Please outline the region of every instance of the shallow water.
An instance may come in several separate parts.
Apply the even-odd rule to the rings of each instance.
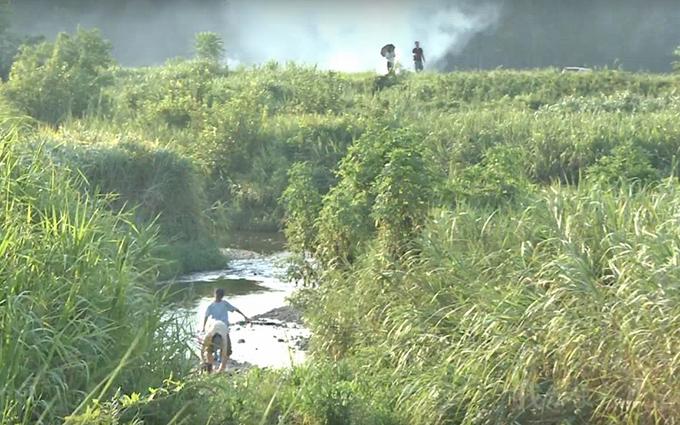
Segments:
[[[284,235],[280,233],[263,233],[243,231],[235,231],[230,234],[230,246],[236,248],[255,252],[266,255],[279,253],[285,251],[285,245],[286,243]]]
[[[213,301],[213,290],[221,286],[225,291],[225,298],[249,317],[265,313],[287,304],[286,299],[295,289],[294,284],[287,281],[285,275],[287,254],[281,252],[250,259],[230,260],[229,269],[196,273],[180,277],[166,286],[169,291],[169,307],[181,317],[181,323],[192,336],[198,340],[206,308]],[[286,367],[304,361],[304,352],[295,345],[297,340],[309,337],[309,331],[303,327],[292,323],[282,323],[278,326],[265,325],[261,323],[243,324],[243,317],[236,313],[230,313],[229,318],[233,353],[231,358],[240,363],[248,363],[263,367]]]

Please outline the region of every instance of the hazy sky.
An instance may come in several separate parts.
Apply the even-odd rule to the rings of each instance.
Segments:
[[[362,0],[15,0],[14,30],[53,37],[58,31],[73,31],[77,26],[98,27],[113,44],[115,57],[124,65],[155,65],[175,56],[191,57],[194,34],[201,31],[217,31],[224,39],[230,63],[256,64],[271,61],[315,64],[322,68],[349,71],[374,70],[385,71],[384,61],[379,54],[380,47],[387,43],[395,43],[402,65],[412,68],[411,50],[416,39],[422,42],[429,68],[456,69],[509,67],[522,68],[553,66],[623,66],[628,69],[670,70],[673,50],[680,44],[680,0]]]
[[[428,61],[433,62],[448,52],[460,50],[474,34],[494,24],[500,16],[500,7],[485,1],[425,0],[417,2],[400,0],[371,2],[367,1],[252,0],[160,1],[146,0],[115,2],[93,1],[80,3],[76,0],[22,0],[15,3],[15,29],[34,34],[41,33],[51,37],[60,31],[73,31],[76,26],[97,27],[113,42],[115,55],[121,63],[128,65],[154,64],[175,56],[191,56],[193,35],[200,31],[215,31],[224,37],[229,61],[250,64],[275,60],[280,62],[293,61],[318,65],[323,68],[347,71],[383,69],[385,64],[379,54],[380,47],[387,43],[394,43],[405,66],[411,66],[410,52],[416,39],[422,42]]]
[[[227,15],[237,17],[238,23],[234,23],[238,44],[230,49],[238,59],[248,62],[259,62],[272,58],[280,61],[291,60],[303,62],[318,63],[321,67],[349,71],[358,71],[385,67],[379,53],[380,47],[387,43],[395,43],[399,57],[410,66],[410,51],[415,40],[419,40],[426,50],[426,57],[432,61],[441,57],[448,51],[462,48],[470,36],[494,23],[499,13],[496,7],[488,5],[465,7],[455,2],[439,0],[424,0],[420,3],[392,1],[388,3],[326,2],[323,7],[311,7],[309,1],[268,2],[265,8],[262,3],[245,0],[231,1]]]

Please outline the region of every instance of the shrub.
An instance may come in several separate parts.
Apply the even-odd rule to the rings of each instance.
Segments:
[[[409,424],[525,422],[626,423],[633,418],[636,422],[667,423],[676,420],[678,384],[670,377],[679,360],[674,354],[663,349],[677,338],[670,330],[678,326],[677,289],[672,283],[680,270],[673,265],[678,234],[674,218],[678,210],[676,181],[633,191],[625,185],[613,191],[607,186],[549,187],[529,200],[525,206],[491,213],[466,205],[434,214],[417,239],[419,249],[397,262],[386,262],[384,247],[374,244],[344,273],[326,273],[320,287],[306,308],[318,349],[331,350],[351,335],[345,359],[360,364],[363,372],[379,380],[383,373],[391,376],[390,387],[399,389],[396,398],[397,411]]]
[[[326,266],[339,261],[351,260],[360,252],[362,243],[370,239],[377,229],[382,240],[393,248],[395,253],[406,247],[408,241],[417,231],[438,191],[436,175],[419,133],[408,129],[392,130],[370,130],[354,143],[341,163],[338,174],[341,181],[325,196],[318,222],[319,233],[317,253]]]
[[[49,140],[45,145],[52,158],[64,167],[78,170],[87,180],[82,186],[83,192],[91,194],[106,194],[106,205],[113,211],[123,211],[131,213],[136,226],[143,227],[155,223],[159,228],[159,244],[153,254],[171,262],[159,268],[163,276],[175,275],[179,273],[223,267],[226,259],[218,252],[218,241],[224,241],[226,236],[215,235],[214,229],[222,228],[223,219],[211,214],[205,191],[205,177],[192,161],[173,152],[148,142],[136,141],[131,137],[113,136],[105,131],[89,132],[76,128],[72,128],[49,134]]]
[[[458,171],[452,176],[447,188],[450,198],[449,202],[453,206],[460,202],[489,207],[495,209],[519,200],[526,194],[531,191],[531,184],[526,176],[525,164],[522,151],[518,147],[502,146],[487,149],[481,162]]]
[[[321,207],[321,197],[313,180],[313,171],[309,163],[296,163],[290,169],[288,175],[289,184],[282,196],[286,213],[285,220],[286,224],[285,231],[287,241],[289,245],[295,252],[304,253],[312,252],[315,246],[315,238],[316,234],[314,221],[318,214]]]
[[[211,32],[201,32],[195,35],[195,45],[196,55],[198,59],[205,60],[212,62],[217,63],[221,60],[225,53],[224,42],[218,34]]]
[[[102,90],[112,83],[110,68],[113,64],[111,56],[111,45],[101,37],[97,30],[90,31],[79,29],[73,36],[61,32],[54,43],[44,42],[34,46],[26,45],[22,46],[11,71],[9,81],[5,88],[9,98],[28,114],[40,120],[55,124],[59,123],[71,116],[80,117],[89,111],[94,111],[100,108],[102,100]]]
[[[0,117],[0,184],[4,206],[0,210],[2,224],[0,279],[0,320],[3,338],[0,344],[0,412],[4,423],[54,423],[91,397],[109,397],[111,387],[130,392],[158,382],[172,373],[186,373],[183,350],[171,341],[172,331],[164,327],[160,305],[150,288],[156,261],[150,254],[155,239],[153,227],[136,227],[131,216],[123,213],[111,213],[100,199],[85,195],[77,189],[79,177],[52,162],[40,146],[27,145],[25,140],[36,136],[16,127],[17,121]]]
[[[659,178],[660,172],[652,166],[649,155],[643,147],[630,143],[626,143],[618,146],[613,149],[611,154],[600,158],[595,164],[588,169],[587,174],[593,178],[602,180],[610,184],[616,183],[621,180],[635,180],[644,183],[656,182]]]

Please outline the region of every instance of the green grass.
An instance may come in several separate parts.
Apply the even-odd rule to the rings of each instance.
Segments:
[[[169,423],[320,424],[484,424],[677,423],[680,399],[677,380],[680,316],[678,287],[680,104],[678,75],[636,74],[606,70],[577,74],[546,70],[408,74],[388,80],[368,74],[349,75],[275,63],[230,71],[205,62],[177,61],[156,68],[104,70],[113,79],[97,90],[96,105],[53,128],[24,129],[35,122],[14,119],[3,135],[2,171],[4,282],[0,318],[6,336],[0,349],[3,422],[27,423],[71,415],[71,423]],[[182,373],[182,334],[168,331],[169,345],[157,341],[159,330],[171,325],[160,320],[157,299],[144,284],[160,270],[166,275],[217,265],[216,247],[229,241],[229,229],[278,230],[285,227],[290,249],[302,259],[313,255],[315,263],[298,263],[308,286],[296,298],[314,335],[308,364],[285,371],[252,371],[241,377],[188,377],[162,382],[173,373]],[[8,98],[13,81],[2,89],[5,116],[16,116],[17,103]],[[23,100],[33,102],[26,79],[21,79]],[[53,118],[64,111],[42,111]]]
[[[152,223],[159,227],[158,242],[154,248],[154,255],[166,261],[158,270],[163,278],[183,273],[224,267],[227,261],[219,252],[220,243],[226,243],[226,237],[219,235],[225,232],[225,220],[221,219],[219,205],[210,206],[206,198],[206,179],[204,174],[190,159],[133,135],[115,135],[105,130],[84,129],[74,122],[68,130],[63,129],[54,131],[43,127],[32,143],[43,146],[44,151],[59,165],[83,175],[79,187],[85,193],[106,195],[106,205],[111,210],[129,212],[135,226],[140,227],[148,226]]]
[[[575,190],[558,186],[544,189],[521,209],[493,211],[464,206],[435,213],[417,241],[416,249],[397,260],[386,259],[379,243],[368,248],[366,254],[345,272],[328,272],[318,290],[308,292],[306,303],[317,349],[330,357],[351,359],[353,367],[379,379],[385,372],[391,375],[390,391],[400,416],[410,423],[674,423],[680,399],[680,388],[673,377],[678,365],[678,310],[677,257],[678,184],[674,182],[647,188],[633,187],[612,191],[596,185]]]
[[[53,163],[42,146],[30,146],[22,139],[34,137],[31,129],[19,120],[2,116],[0,140],[0,207],[1,232],[0,255],[3,259],[0,269],[0,322],[2,329],[0,348],[0,399],[1,423],[52,423],[71,412],[83,401],[86,394],[99,398],[111,396],[115,390],[126,392],[141,387],[158,385],[164,377],[185,372],[182,347],[161,336],[167,330],[161,315],[160,301],[151,289],[156,261],[149,255],[156,240],[152,229],[136,227],[129,214],[110,212],[103,200],[82,194],[75,183],[79,178]]]

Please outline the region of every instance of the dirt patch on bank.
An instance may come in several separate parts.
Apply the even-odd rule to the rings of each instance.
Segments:
[[[255,320],[267,321],[271,320],[278,321],[285,323],[290,323],[299,325],[303,325],[303,321],[302,314],[298,310],[290,306],[284,306],[282,307],[276,308],[265,313],[254,316],[252,319]]]

